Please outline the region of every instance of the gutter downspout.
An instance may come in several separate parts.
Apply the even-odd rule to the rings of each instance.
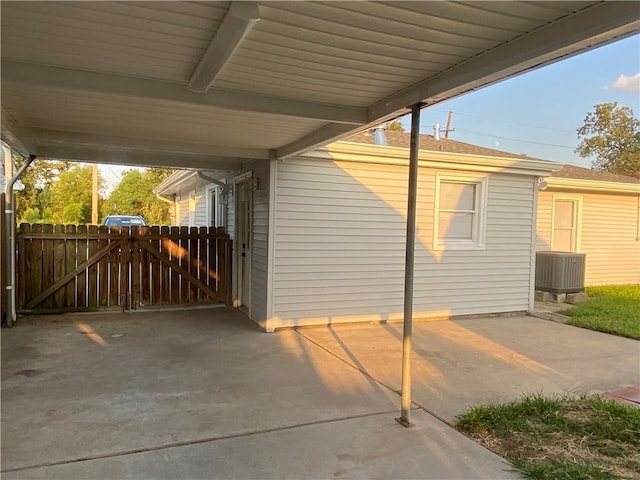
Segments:
[[[221,187],[225,192],[226,193],[229,189],[229,185],[224,182],[220,181],[222,180],[215,179],[206,175],[201,171],[199,170],[197,173],[199,177],[205,180],[215,184]]]
[[[155,194],[157,198],[158,199],[169,204],[171,208],[170,212],[173,211],[174,213],[170,213],[170,218],[173,224],[176,216],[175,214],[175,200],[171,200],[162,196],[158,193],[154,191]]]
[[[156,198],[160,200],[170,204],[173,205],[173,200],[171,200],[162,196],[161,194],[157,193],[156,194]]]
[[[7,271],[6,275],[7,303],[7,326],[12,327],[16,319],[15,302],[15,270],[16,266],[15,243],[16,227],[13,200],[13,186],[20,177],[37,156],[31,154],[26,161],[18,170],[14,176],[10,179],[5,188],[6,205],[5,207],[6,227],[6,234],[8,250],[7,251]]]

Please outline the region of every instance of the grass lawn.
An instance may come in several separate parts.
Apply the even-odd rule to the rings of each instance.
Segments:
[[[458,416],[458,429],[509,460],[517,470],[534,479],[547,480],[570,480],[640,478],[640,409],[597,398],[547,397],[540,395],[527,395],[521,400],[506,404],[474,407]]]
[[[568,324],[640,340],[640,285],[626,285],[624,286],[614,286],[592,287],[585,289],[590,299],[586,302],[575,306],[563,312],[565,314],[571,317]]]

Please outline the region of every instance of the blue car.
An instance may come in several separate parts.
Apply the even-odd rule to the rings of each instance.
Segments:
[[[104,225],[110,227],[114,226],[121,227],[148,226],[146,222],[142,216],[134,215],[108,215],[104,221]]]

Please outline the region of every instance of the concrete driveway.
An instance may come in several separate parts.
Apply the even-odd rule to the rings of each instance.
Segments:
[[[449,423],[454,423],[456,415],[473,405],[504,402],[519,398],[524,393],[566,394],[587,395],[606,392],[640,384],[640,342],[633,340],[527,316],[499,316],[448,321],[414,323],[412,369],[413,401]],[[300,334],[354,367],[394,390],[400,390],[400,378],[402,324],[300,329]]]
[[[504,317],[415,324],[414,400],[426,409],[415,408],[412,416],[417,428],[405,429],[395,423],[399,402],[401,325],[368,325],[290,330],[267,335],[234,309],[205,309],[177,312],[35,317],[24,319],[15,328],[2,330],[2,478],[519,478],[503,460],[453,430],[434,416],[450,421],[468,405],[517,397],[524,391],[592,393],[639,383],[638,342],[527,317]]]

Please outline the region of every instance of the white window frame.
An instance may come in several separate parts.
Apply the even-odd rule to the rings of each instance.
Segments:
[[[581,235],[582,213],[582,206],[583,198],[579,196],[562,195],[554,194],[552,198],[551,233],[551,243],[550,245],[552,249],[555,242],[555,230],[556,201],[567,201],[574,202],[576,208],[574,210],[574,216],[575,244],[575,253],[581,252]]]
[[[214,185],[206,187],[207,202],[206,200],[207,216],[207,226],[226,227],[225,210],[222,201],[223,189],[219,186]],[[212,194],[215,195],[215,220],[213,224],[211,224],[212,211],[211,200]]]
[[[220,187],[216,186],[207,187],[207,226],[212,227],[219,227],[220,221]],[[215,205],[211,208],[211,197],[215,198]],[[215,215],[215,217],[212,224],[211,220],[211,215],[213,212]]]
[[[486,217],[488,186],[489,177],[485,176],[480,177],[476,175],[447,173],[436,173],[433,245],[434,250],[485,250],[486,226]],[[440,199],[441,182],[451,183],[472,184],[476,186],[474,203],[476,207],[472,224],[472,239],[439,240],[439,233]]]

